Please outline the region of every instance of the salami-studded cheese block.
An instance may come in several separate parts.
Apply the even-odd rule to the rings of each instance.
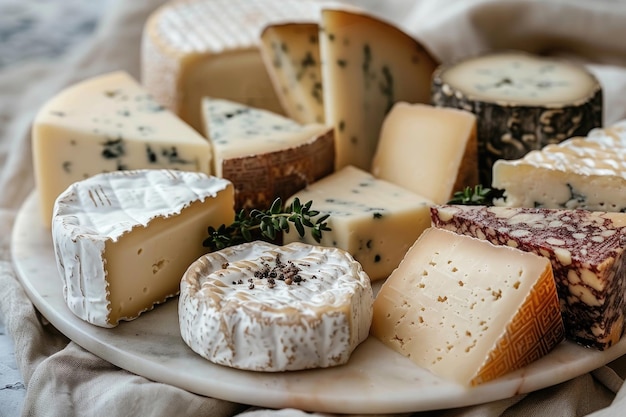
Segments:
[[[312,184],[296,194],[292,198],[298,197],[302,202],[313,201],[316,210],[320,212],[320,216],[329,214],[328,225],[332,230],[323,232],[321,245],[340,248],[349,252],[361,264],[372,280],[385,279],[395,269],[408,249],[426,228],[430,226],[430,215],[429,208],[433,203],[428,199],[387,181],[375,178],[369,173],[352,166],[348,166]],[[314,244],[313,238],[308,234],[301,238],[295,230],[291,230],[283,236],[285,242],[301,240]]]
[[[130,169],[158,169],[162,168],[203,172],[210,175],[212,155],[209,143],[197,132],[153,99],[151,95],[131,77],[123,72],[114,72],[95,77],[70,86],[53,97],[40,109],[34,121],[32,133],[34,169],[42,216],[44,225],[50,225],[54,201],[70,184],[99,173]]]
[[[436,206],[431,209],[433,224],[438,227],[483,239],[497,245],[511,246],[547,257],[551,261],[562,309],[567,337],[581,344],[603,350],[615,345],[622,335],[626,302],[626,258],[623,251],[626,246],[626,213],[614,213],[532,208],[512,208],[477,206]]]
[[[475,385],[492,380],[542,357],[563,340],[563,325],[550,262],[545,258],[510,247],[493,245],[488,242],[437,228],[428,228],[410,249],[399,266],[382,286],[375,300],[371,333],[385,344],[435,374],[463,385]]]
[[[503,197],[493,201],[495,205],[513,207],[532,207],[582,209],[594,211],[626,212],[626,195],[623,191],[626,186],[626,134],[622,131],[624,123],[604,129],[595,129],[585,138],[578,137],[568,139],[556,145],[549,145],[539,150],[530,152],[520,159],[512,160],[497,160],[493,167],[493,187],[504,191]]]
[[[200,104],[203,96],[218,97],[236,101],[255,107],[281,112],[282,107],[276,95],[259,51],[260,33],[266,25],[281,22],[317,22],[319,18],[319,2],[303,0],[175,0],[167,2],[150,16],[144,27],[141,49],[141,81],[159,102],[177,114],[197,130],[201,130]]]
[[[272,372],[330,367],[346,363],[357,346],[368,337],[372,316],[373,293],[368,276],[351,256],[342,250],[298,243],[294,243],[281,247],[258,241],[231,247],[205,255],[192,264],[182,279],[179,303],[179,320],[182,339],[196,353],[214,363],[244,370]]]
[[[279,196],[283,201],[307,185],[333,172],[335,151],[333,129],[321,124],[312,124],[302,125],[290,119],[268,111],[249,107],[232,101],[204,97],[202,104],[204,125],[203,129],[212,144],[214,155],[215,175],[230,180],[235,186],[236,209],[256,208],[260,209],[269,208],[274,200]]]
[[[460,62],[439,67],[434,75],[432,85],[432,102],[436,105],[464,109],[476,113],[478,122],[479,166],[481,182],[486,185],[490,184],[492,164],[499,159],[518,159],[528,152],[576,136],[586,135],[591,129],[602,125],[602,89],[596,78],[582,66],[553,58],[541,57],[517,51],[507,51],[473,57]]]
[[[287,116],[300,123],[324,123],[324,111],[320,55],[318,38],[319,28],[318,23],[286,23],[271,25],[265,28],[261,34],[261,41],[260,49],[265,65],[278,97]]]
[[[396,101],[429,103],[431,76],[437,65],[436,61],[418,41],[394,26],[377,18],[356,11],[325,9],[322,13],[319,42],[321,56],[325,114],[325,122],[334,126],[336,131],[337,149],[336,169],[351,165],[366,170],[370,169],[384,117]]]
[[[122,320],[131,320],[178,293],[182,275],[191,263],[207,251],[202,245],[207,228],[233,223],[234,217],[234,194],[232,184],[225,180],[199,173],[168,170],[140,170],[103,173],[73,184],[59,196],[55,204],[52,228],[53,245],[59,271],[63,281],[63,295],[70,310],[83,320],[101,327],[114,327]]]
[[[398,101],[384,119],[376,152],[373,160],[371,172],[378,178],[394,183],[425,197],[438,204],[448,203],[454,192],[478,184],[477,146],[476,137],[476,118],[473,113],[457,109],[436,107],[423,104],[410,104]]]

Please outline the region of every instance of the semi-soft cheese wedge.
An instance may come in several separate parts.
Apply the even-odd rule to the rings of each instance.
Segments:
[[[72,183],[99,173],[130,169],[158,169],[163,168],[210,173],[211,159],[211,149],[206,139],[153,99],[148,92],[125,72],[114,72],[95,77],[70,86],[49,100],[39,111],[34,121],[32,135],[35,178],[44,225],[49,227],[55,198]]]
[[[374,302],[374,314],[371,333],[386,345],[437,375],[464,385],[475,385],[495,379],[515,369],[526,365],[547,353],[563,339],[564,331],[551,265],[546,258],[505,246],[495,246],[488,242],[441,229],[431,228],[425,231],[408,252],[399,266],[382,286]]]
[[[373,293],[368,276],[351,256],[342,250],[298,243],[280,246],[259,241],[242,244],[207,254],[192,264],[182,279],[179,303],[179,320],[182,339],[196,353],[214,363],[246,370],[272,372],[330,367],[346,363],[357,346],[368,337],[372,316]]]
[[[223,224],[230,224],[234,219],[234,192],[231,182],[201,173],[166,170],[136,170],[100,174],[73,184],[59,196],[55,204],[52,228],[52,236],[58,268],[63,281],[63,295],[70,310],[83,320],[101,327],[114,327],[122,320],[131,320],[178,293],[181,278],[188,266],[208,250],[202,246],[209,225],[216,228]]]

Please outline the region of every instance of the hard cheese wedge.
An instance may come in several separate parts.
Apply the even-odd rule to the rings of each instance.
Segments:
[[[340,248],[352,254],[361,264],[372,280],[387,278],[397,266],[408,249],[426,228],[430,226],[430,215],[429,208],[433,203],[427,199],[386,181],[377,179],[367,172],[352,166],[348,166],[312,184],[296,194],[288,201],[290,203],[296,196],[302,203],[313,201],[314,208],[320,211],[320,215],[331,214],[327,224],[333,230],[322,233],[321,245]],[[301,240],[314,244],[314,239],[307,233],[302,239],[292,228],[284,237],[285,242]]]
[[[455,192],[478,183],[478,167],[476,133],[476,118],[472,113],[462,110],[434,107],[429,105],[400,102],[395,104],[383,122],[379,141],[372,165],[372,173],[377,177],[393,183],[426,197],[438,204],[446,203]]]
[[[214,171],[217,176],[228,179],[234,183],[236,192],[236,209],[247,208],[267,209],[277,196],[284,200],[307,185],[333,172],[334,166],[334,137],[332,128],[319,124],[302,125],[290,119],[268,111],[254,108],[230,101],[205,97],[202,103],[204,126],[204,131],[213,146],[215,167]]]
[[[266,68],[286,115],[300,123],[324,123],[324,111],[320,55],[318,38],[319,26],[315,23],[289,23],[271,25],[265,28],[261,34],[261,41],[260,49]]]
[[[72,183],[99,173],[126,169],[163,168],[210,173],[211,151],[209,143],[199,134],[154,100],[137,82],[124,72],[114,72],[83,81],[64,90],[48,101],[40,110],[35,118],[32,133],[34,166],[35,176],[44,225],[50,226],[53,204],[58,195]]]
[[[567,337],[581,344],[603,350],[617,343],[623,333],[626,302],[626,257],[623,252],[626,245],[626,213],[591,212],[582,210],[566,210],[531,208],[516,208],[473,206],[437,206],[432,208],[432,221],[435,226],[489,241],[494,244],[512,246],[522,250],[544,256],[551,261],[560,300]]]
[[[325,113],[325,121],[335,127],[337,140],[337,170],[349,164],[369,171],[377,144],[383,119],[396,101],[429,103],[431,76],[437,65],[436,61],[419,42],[392,25],[371,16],[354,11],[323,9],[320,31],[320,54],[322,61],[322,73]]]
[[[496,246],[487,242],[440,229],[430,228],[416,241],[399,266],[382,286],[374,302],[374,314],[371,332],[387,346],[410,358],[414,362],[438,375],[465,385],[475,385],[494,379],[535,360],[547,353],[563,339],[563,326],[550,263],[545,258],[508,247]]]
[[[232,184],[225,180],[199,173],[164,170],[137,170],[99,174],[73,184],[60,195],[55,205],[52,232],[55,255],[60,274],[63,280],[63,295],[70,310],[83,320],[101,327],[114,327],[122,320],[132,320],[155,305],[177,294],[182,276],[191,263],[208,251],[202,245],[207,228],[233,223],[234,215],[234,194]]]

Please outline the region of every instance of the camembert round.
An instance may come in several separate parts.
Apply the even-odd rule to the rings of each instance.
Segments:
[[[293,243],[283,246],[257,241],[227,248],[203,256],[191,265],[181,280],[179,304],[179,320],[182,339],[194,351],[213,363],[246,370],[273,372],[335,366],[346,363],[354,349],[368,337],[373,311],[373,294],[369,278],[359,263],[343,250],[299,243]]]

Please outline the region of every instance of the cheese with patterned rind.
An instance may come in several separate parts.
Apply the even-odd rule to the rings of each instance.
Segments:
[[[82,81],[65,89],[49,100],[39,111],[34,121],[32,132],[33,158],[36,183],[43,222],[49,228],[55,199],[72,183],[99,173],[130,169],[163,168],[210,173],[212,151],[206,139],[159,104],[131,77],[123,72],[113,72]]]
[[[177,294],[182,276],[190,264],[208,250],[201,245],[208,228],[232,223],[234,219],[234,194],[232,184],[227,181],[201,173],[167,170],[139,170],[103,173],[73,184],[59,196],[55,204],[52,228],[53,245],[59,271],[63,281],[63,296],[70,310],[81,319],[100,327],[114,327],[122,320],[131,320]]]
[[[430,216],[429,207],[433,204],[429,199],[413,193],[394,184],[376,178],[369,173],[352,166],[348,166],[310,185],[290,198],[288,204],[296,197],[302,202],[313,201],[314,208],[322,215],[329,214],[328,225],[333,230],[323,232],[320,244],[324,246],[341,248],[352,254],[361,264],[372,280],[385,279],[395,269],[408,249],[425,229],[430,226]],[[314,245],[314,239],[308,234],[301,238],[294,229],[284,234],[284,241],[288,242],[301,240]]]
[[[384,117],[394,104],[399,101],[429,103],[431,76],[437,65],[436,61],[418,41],[391,24],[369,15],[353,10],[324,9],[322,13],[319,36],[325,113],[325,122],[334,126],[336,133],[337,151],[336,170],[350,164],[365,170],[370,169]]]
[[[144,27],[141,48],[141,81],[157,100],[199,131],[201,127],[200,103],[203,96],[223,98],[281,113],[282,108],[266,70],[259,51],[260,33],[266,25],[283,22],[318,22],[320,4],[314,1],[298,0],[175,0],[166,3],[150,15]]]
[[[584,210],[570,210],[473,206],[436,206],[431,208],[433,225],[482,239],[498,245],[506,245],[547,257],[551,262],[560,300],[567,337],[581,344],[603,350],[617,343],[622,335],[624,326],[624,312],[626,308],[626,257],[624,250],[626,246],[626,213],[591,212]]]
[[[477,145],[476,138],[476,117],[471,113],[463,110],[436,107],[423,104],[411,104],[404,102],[399,102],[394,105],[382,124],[379,142],[372,162],[372,173],[377,177],[403,187],[427,198],[438,204],[442,204],[450,200],[454,192],[478,183]]]
[[[371,333],[386,345],[437,375],[464,385],[475,385],[492,380],[534,361],[552,350],[563,338],[563,327],[555,285],[549,261],[545,258],[509,247],[497,246],[485,241],[435,228],[428,228],[410,249],[399,266],[384,283],[374,301],[374,312]]]
[[[232,101],[205,97],[202,102],[203,124],[203,131],[212,144],[215,164],[214,171],[217,176],[230,180],[235,185],[236,209],[247,208],[265,209],[270,207],[275,198],[279,197],[284,201],[293,194],[308,185],[333,172],[334,168],[335,143],[333,129],[321,124],[300,124],[283,116],[264,110],[252,108]]]
[[[235,368],[256,371],[275,372],[329,367],[345,364],[356,347],[368,337],[372,316],[373,293],[368,276],[349,254],[339,249],[296,243],[283,246],[257,241],[226,248],[203,256],[191,265],[182,279],[179,303],[179,320],[182,339],[193,351],[212,362]]]

